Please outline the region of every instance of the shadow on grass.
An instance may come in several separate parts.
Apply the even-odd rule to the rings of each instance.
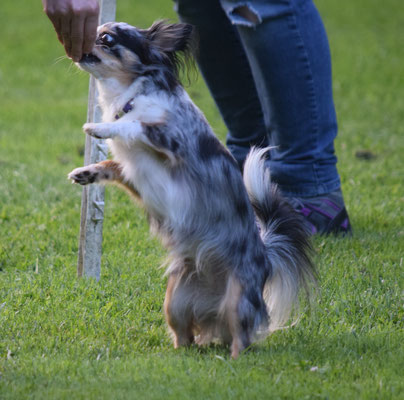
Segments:
[[[399,336],[389,332],[370,333],[357,335],[354,331],[335,335],[317,336],[300,334],[296,337],[282,339],[278,336],[273,343],[270,337],[263,341],[256,342],[240,353],[238,360],[255,360],[260,358],[274,360],[315,361],[320,364],[329,362],[344,363],[367,359],[374,359],[379,363],[390,363],[392,359],[397,359],[399,353],[403,353]],[[199,346],[195,344],[179,350],[181,355],[187,357],[199,356],[203,358],[222,358],[230,360],[230,347],[226,345],[214,344]]]

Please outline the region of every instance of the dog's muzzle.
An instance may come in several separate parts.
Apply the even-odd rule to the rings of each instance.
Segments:
[[[87,53],[89,54],[83,54],[82,58],[79,61],[80,64],[93,64],[97,63],[101,61],[98,57],[91,53]]]

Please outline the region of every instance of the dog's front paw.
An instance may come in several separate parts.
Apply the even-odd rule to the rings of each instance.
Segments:
[[[95,138],[102,139],[108,138],[109,136],[105,134],[105,131],[102,126],[104,124],[100,123],[85,123],[83,126],[83,131],[87,134]]]
[[[72,180],[73,183],[76,183],[81,185],[85,185],[97,182],[99,179],[99,171],[97,171],[97,169],[94,165],[90,165],[88,166],[82,167],[74,169],[73,171],[68,174],[68,179]]]

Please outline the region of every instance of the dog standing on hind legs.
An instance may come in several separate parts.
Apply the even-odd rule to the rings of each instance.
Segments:
[[[215,136],[204,116],[191,100],[179,82],[178,74],[183,62],[190,57],[193,27],[187,24],[171,24],[157,22],[148,29],[142,30],[123,23],[108,23],[99,27],[96,43],[91,53],[84,56],[77,65],[96,77],[104,122],[84,124],[84,132],[94,137],[107,139],[114,159],[72,170],[68,177],[81,185],[93,183],[114,183],[124,188],[141,202],[149,218],[151,231],[159,237],[169,252],[167,262],[168,285],[164,305],[165,316],[176,347],[197,343],[202,345],[217,340],[230,345],[233,359],[254,341],[285,325],[297,301],[299,290],[314,280],[314,269],[309,256],[310,248],[309,239],[300,217],[281,196],[264,165],[267,149],[252,149],[246,161],[243,177],[235,160]]]

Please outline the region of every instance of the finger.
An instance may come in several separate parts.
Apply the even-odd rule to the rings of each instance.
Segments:
[[[44,11],[50,20],[57,34],[58,39],[63,45],[63,40],[61,34],[61,20],[59,16],[55,11],[53,8],[49,8],[46,1],[44,0],[43,0],[44,10]]]
[[[82,56],[83,50],[83,42],[84,26],[85,18],[79,16],[73,18],[71,22],[71,31],[70,35],[71,41],[71,55],[72,59],[76,62],[80,60]]]
[[[63,45],[63,39],[61,33],[61,22],[59,18],[54,18],[56,19],[52,19],[51,21],[57,34],[58,39]]]
[[[69,57],[71,57],[71,35],[70,18],[64,17],[66,18],[61,19],[61,31],[60,29],[63,44],[66,52]]]
[[[89,17],[85,20],[84,29],[83,53],[90,53],[94,45],[96,39],[98,22],[98,16],[92,16],[90,17]]]

